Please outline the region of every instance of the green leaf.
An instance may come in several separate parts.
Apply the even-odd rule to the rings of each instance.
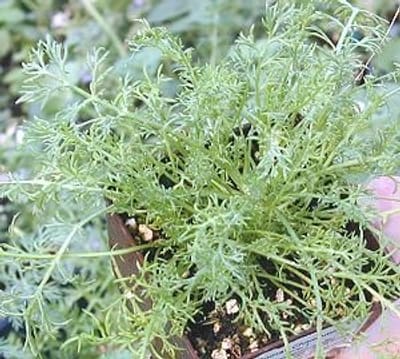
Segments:
[[[143,79],[143,72],[153,77],[161,61],[161,53],[159,49],[147,47],[142,49],[134,54],[126,58],[120,59],[115,66],[115,71],[119,76],[130,75],[134,79]]]
[[[17,8],[11,7],[2,7],[0,4],[0,23],[7,24],[13,24],[21,22],[25,19],[25,13],[21,10]]]
[[[10,51],[11,47],[11,38],[9,32],[5,29],[0,29],[0,58],[1,58],[7,54]]]
[[[23,70],[20,68],[13,68],[13,69],[7,72],[3,79],[4,83],[9,84],[13,83],[14,82],[19,82],[23,80],[24,78]]]
[[[160,23],[169,20],[175,19],[189,12],[192,6],[189,1],[183,0],[169,0],[161,2],[152,9],[148,15],[148,20],[153,23]]]
[[[397,39],[393,39],[384,46],[381,53],[377,56],[374,62],[376,67],[381,70],[388,72],[393,71],[395,68],[394,63],[400,63],[400,38],[395,38]]]

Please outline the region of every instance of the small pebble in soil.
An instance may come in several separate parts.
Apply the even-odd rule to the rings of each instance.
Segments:
[[[191,273],[189,272],[191,271],[186,271],[182,273],[181,277],[185,279],[189,277]]]
[[[336,314],[341,317],[344,317],[345,315],[345,311],[344,309],[340,307],[341,308],[337,308],[336,310]]]
[[[232,338],[234,344],[230,350],[232,358],[240,358],[242,357],[241,348],[241,340],[238,334],[234,334]]]
[[[306,330],[310,329],[311,326],[308,324],[300,324],[302,323],[295,325],[294,330],[295,334],[300,334]]]
[[[153,240],[153,231],[147,226],[143,224],[139,224],[138,229],[139,234],[140,236],[145,242],[149,242]]]
[[[207,342],[205,340],[198,338],[196,338],[197,346],[199,349],[199,353],[203,354],[203,356],[206,352],[206,350]]]
[[[315,298],[311,298],[309,302],[311,306],[312,307],[316,307],[316,302]]]
[[[295,314],[289,310],[287,311],[283,311],[281,314],[281,315],[283,319],[287,319],[289,316],[293,316]],[[289,308],[293,303],[293,301],[291,299],[287,299],[285,302]]]
[[[224,338],[221,344],[221,349],[226,350],[224,351],[228,350],[231,350],[233,346],[233,343],[231,338]]]
[[[309,324],[302,324],[301,327],[303,331],[309,330],[311,327],[311,325]]]
[[[243,332],[243,336],[248,337],[254,337],[254,333],[251,327],[246,328]]]
[[[251,341],[248,347],[251,352],[253,352],[259,349],[259,347],[258,340],[255,340]]]
[[[282,303],[284,300],[284,293],[282,289],[280,287],[276,292],[275,298],[278,303]]]
[[[271,339],[269,336],[265,336],[261,338],[261,341],[263,345],[265,345],[269,343]]]
[[[228,315],[235,314],[239,312],[239,306],[236,299],[231,299],[227,301],[225,307],[226,305],[226,312]]]
[[[294,329],[294,333],[296,334],[300,334],[302,331],[301,325],[296,325]]]
[[[214,323],[213,326],[213,331],[216,335],[221,329],[221,323],[218,321]]]
[[[212,352],[211,357],[213,359],[227,359],[229,358],[227,352],[223,349],[217,349]]]
[[[126,226],[130,231],[135,232],[137,231],[137,224],[136,219],[132,217],[132,218],[127,219],[125,223]]]

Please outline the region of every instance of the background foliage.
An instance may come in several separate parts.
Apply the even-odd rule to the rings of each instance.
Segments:
[[[240,31],[261,18],[264,13],[264,1],[218,0],[193,1],[175,0],[147,1],[143,0],[129,1],[124,0],[108,1],[68,1],[2,0],[0,4],[0,125],[0,173],[11,172],[27,178],[35,170],[28,146],[16,151],[16,146],[23,143],[23,133],[19,126],[24,121],[36,116],[51,119],[57,107],[69,107],[76,99],[71,92],[53,98],[42,109],[35,104],[15,104],[22,81],[20,63],[26,61],[30,48],[49,33],[56,39],[64,42],[71,49],[67,64],[72,83],[86,87],[91,79],[86,63],[86,51],[94,47],[104,46],[110,53],[104,66],[113,65],[117,72],[123,73],[128,69],[139,79],[142,75],[142,63],[150,74],[154,74],[161,53],[150,49],[133,59],[127,55],[127,41],[143,26],[132,19],[144,17],[153,25],[166,25],[171,31],[182,36],[185,45],[195,47],[198,61],[207,60],[216,64],[229,50],[229,46]],[[3,339],[0,343],[0,351],[7,358],[28,358],[37,354],[47,357],[74,357],[78,346],[81,351],[78,357],[129,357],[128,352],[122,352],[110,345],[118,329],[112,326],[107,309],[117,305],[121,299],[114,282],[108,257],[84,260],[80,259],[63,260],[45,287],[41,286],[53,258],[31,261],[24,257],[25,252],[47,255],[56,252],[71,233],[83,239],[73,241],[72,252],[83,252],[107,250],[103,223],[98,219],[92,219],[81,225],[81,218],[86,218],[85,214],[98,209],[98,203],[81,205],[71,198],[62,198],[69,205],[61,210],[47,198],[36,205],[22,201],[18,193],[14,196],[20,200],[12,203],[3,198],[0,204],[0,238],[5,248],[20,249],[20,257],[10,259],[4,251],[0,251],[0,265],[5,269],[0,272],[0,311]],[[393,42],[386,45],[382,54],[374,62],[374,68],[382,74],[393,69],[393,61],[399,59],[397,42],[398,28],[397,24],[392,30]],[[393,2],[374,2],[374,10],[388,17],[393,13]],[[114,85],[105,83],[105,90],[112,95]],[[31,328],[25,326],[22,314],[33,324]],[[174,83],[170,82],[164,91],[174,91]],[[33,329],[36,339],[26,341]],[[394,106],[386,109],[397,117]],[[22,350],[25,343],[30,345],[29,350]],[[36,208],[38,204],[42,207],[39,216]],[[123,322],[125,313],[117,313]],[[46,310],[40,307],[46,303]],[[26,191],[21,187],[21,195]]]

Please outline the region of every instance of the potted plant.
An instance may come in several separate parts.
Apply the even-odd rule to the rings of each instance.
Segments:
[[[387,305],[400,294],[398,271],[381,249],[366,245],[373,212],[360,208],[359,200],[368,195],[358,181],[366,174],[392,174],[399,168],[398,127],[388,118],[376,129],[370,123],[391,93],[381,90],[382,79],[370,75],[361,84],[355,78],[362,69],[362,50],[376,50],[384,39],[385,29],[377,18],[342,1],[335,19],[340,35],[335,44],[315,25],[333,18],[308,5],[267,5],[262,38],[256,38],[254,28],[246,35],[241,35],[224,60],[218,64],[196,63],[192,52],[166,30],[143,25],[143,29],[130,43],[133,58],[144,49],[151,49],[161,55],[158,70],[153,74],[144,70],[141,78],[118,74],[105,66],[106,55],[99,49],[87,56],[92,79],[89,88],[80,87],[68,81],[67,48],[50,40],[40,42],[24,68],[27,78],[21,100],[45,102],[56,93],[72,91],[81,98],[50,119],[39,118],[28,124],[26,137],[38,148],[43,167],[36,179],[52,185],[44,186],[46,194],[59,195],[59,200],[72,195],[80,201],[106,198],[114,270],[123,291],[124,327],[115,342],[130,348],[136,358],[156,357],[249,358],[264,352],[264,347],[281,339],[284,346],[284,356],[291,357],[290,339],[307,330],[315,332],[315,356],[325,356],[324,329],[334,326],[340,333],[357,330],[359,320],[368,316],[375,300]],[[58,260],[66,253],[73,236],[57,252]],[[363,33],[361,41],[351,37],[354,29]],[[322,39],[323,45],[315,45],[315,37]],[[191,344],[181,338],[189,336]]]

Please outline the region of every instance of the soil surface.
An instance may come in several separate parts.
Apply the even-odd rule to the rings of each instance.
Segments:
[[[188,325],[187,335],[192,343],[201,359],[241,359],[243,355],[257,351],[265,346],[280,340],[280,334],[277,330],[273,330],[268,324],[269,320],[265,314],[259,315],[270,331],[270,335],[263,333],[258,333],[244,323],[239,316],[241,308],[240,300],[236,298],[232,298],[226,302],[224,306],[218,307],[212,302],[208,302],[203,305],[203,309],[200,314],[195,317],[195,322]],[[290,319],[291,324],[289,326],[293,334],[299,334],[311,328],[312,324],[297,311],[289,309],[281,312],[281,319]],[[287,297],[281,288],[273,287],[270,283],[265,291],[270,293],[271,300],[279,303],[283,303],[287,304],[287,308],[293,308],[293,301]]]
[[[233,296],[221,306],[217,306],[214,302],[206,302],[199,313],[194,318],[194,323],[188,323],[186,334],[201,359],[240,359],[245,355],[256,351],[281,339],[280,332],[271,326],[271,318],[265,313],[259,313],[260,318],[269,332],[268,334],[256,331],[245,324],[241,318],[241,305],[240,298]],[[291,283],[297,283],[304,287],[308,286],[301,278],[290,273],[286,273],[284,277],[284,285],[279,285],[262,276],[264,274],[268,276],[276,274],[277,269],[274,264],[263,257],[259,258],[261,282],[264,296],[272,302],[279,303],[282,309],[279,313],[281,319],[287,322],[287,337],[295,336],[314,328],[315,324],[302,314],[304,306],[293,297],[289,297],[286,291],[293,293],[304,300],[304,296],[300,289]],[[163,238],[162,232],[141,223],[140,219],[124,217],[125,225],[138,243],[145,243]],[[365,230],[364,235],[367,248],[371,250],[378,250],[378,245],[371,233]],[[359,225],[349,222],[344,231],[347,235],[360,234]],[[342,318],[346,315],[342,308],[336,308],[330,315],[332,319],[337,320]],[[328,278],[320,283],[321,288],[334,286],[334,278]],[[311,307],[316,306],[315,299],[311,298],[307,301]],[[150,261],[154,257],[150,250],[147,257]],[[366,299],[372,303],[372,297],[366,293]],[[348,282],[348,290],[350,295],[352,283]],[[366,273],[370,269],[367,264],[363,269]]]

